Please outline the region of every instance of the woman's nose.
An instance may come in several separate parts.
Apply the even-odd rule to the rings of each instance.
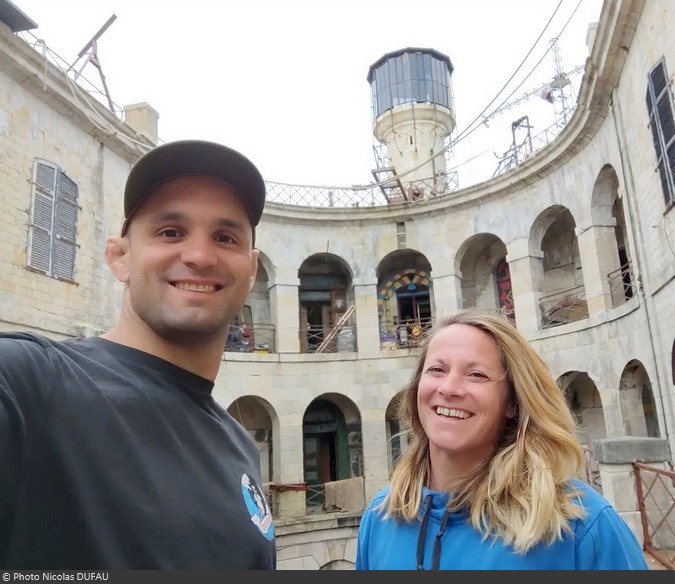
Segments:
[[[437,390],[441,395],[446,396],[460,395],[464,393],[464,385],[462,376],[450,373],[444,377],[438,387]]]

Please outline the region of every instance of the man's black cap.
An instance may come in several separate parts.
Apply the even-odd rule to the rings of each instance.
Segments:
[[[124,195],[124,215],[125,219],[122,229],[122,236],[126,233],[130,222],[136,212],[151,192],[157,187],[170,179],[188,175],[205,175],[220,179],[231,185],[247,211],[252,227],[257,226],[262,216],[266,197],[266,188],[265,183],[258,169],[250,160],[240,153],[226,146],[213,142],[197,140],[180,140],[158,146],[141,156],[133,166],[127,178]]]

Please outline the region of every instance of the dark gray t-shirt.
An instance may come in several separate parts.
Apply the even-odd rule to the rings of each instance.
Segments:
[[[33,334],[0,334],[0,569],[98,569],[102,570],[165,569],[205,570],[276,569],[273,520],[262,492],[258,449],[249,434],[212,398],[213,383],[152,355],[99,338],[74,339],[58,342]]]

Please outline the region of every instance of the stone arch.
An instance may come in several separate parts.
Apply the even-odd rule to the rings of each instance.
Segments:
[[[408,442],[405,430],[401,425],[399,417],[399,404],[405,390],[401,390],[392,398],[387,406],[385,414],[388,468],[390,476],[397,461],[401,454],[407,446]]]
[[[557,205],[544,210],[537,218],[532,226],[529,244],[531,248],[538,248],[539,263],[533,270],[535,293],[539,298],[539,309],[542,328],[557,326],[589,317],[578,240],[575,232],[576,222],[571,212],[565,207]]]
[[[354,570],[355,563],[349,560],[343,559],[335,559],[337,560],[332,560],[320,567],[320,570]]]
[[[600,170],[593,187],[590,210],[592,225],[600,229],[604,228],[602,235],[604,245],[599,247],[600,256],[599,263],[603,268],[602,276],[608,278],[612,306],[618,306],[634,296],[635,290],[635,276],[632,266],[632,257],[627,230],[623,200],[619,195],[619,178],[612,164],[607,164]],[[611,245],[607,245],[607,241],[611,241]]]
[[[303,456],[304,478],[307,488],[306,502],[308,513],[315,509],[322,509],[326,504],[326,483],[363,476],[362,423],[360,413],[355,403],[345,395],[337,393],[324,393],[313,400],[308,405],[303,416]]]
[[[324,352],[334,352],[338,350],[337,335],[330,333],[339,322],[344,330],[354,331],[356,324],[356,319],[354,311],[349,317],[345,316],[349,307],[355,304],[353,281],[353,273],[350,266],[339,256],[329,253],[318,253],[310,256],[303,261],[298,271],[299,287],[299,320],[301,353],[311,353],[320,350]]]
[[[607,437],[607,429],[601,396],[594,382],[586,372],[578,371],[569,371],[560,376],[557,381],[563,391],[577,422],[579,440],[585,445],[590,447],[593,441],[599,439]]]
[[[394,251],[381,260],[376,271],[378,280],[377,291],[378,314],[381,345],[387,348],[398,348],[414,346],[421,338],[421,333],[433,323],[433,303],[432,298],[433,290],[431,276],[431,265],[425,256],[416,250],[407,249]]]
[[[273,482],[275,476],[278,472],[274,460],[276,454],[274,444],[278,444],[279,432],[279,422],[278,417],[272,405],[262,397],[251,395],[244,395],[233,401],[227,408],[228,413],[247,430],[254,440],[259,450],[261,471],[263,483]]]
[[[651,382],[644,366],[639,360],[632,360],[625,366],[621,376],[619,386],[619,401],[624,435],[640,437],[660,437],[660,433],[656,406]]]
[[[481,233],[472,236],[461,244],[457,255],[461,275],[462,307],[479,307],[491,310],[500,309],[507,304],[513,308],[510,274],[508,267],[506,246],[500,238],[490,233]]]

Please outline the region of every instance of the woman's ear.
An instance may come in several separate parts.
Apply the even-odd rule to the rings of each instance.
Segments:
[[[111,236],[106,239],[105,252],[105,258],[111,272],[118,281],[127,284],[129,277],[129,269],[128,265],[129,245],[127,237],[119,236]]]

